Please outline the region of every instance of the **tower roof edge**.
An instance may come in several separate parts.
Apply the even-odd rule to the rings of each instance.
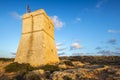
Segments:
[[[23,19],[33,16],[41,14],[45,15],[50,21],[53,25],[53,22],[51,18],[47,15],[44,9],[38,9],[40,10],[36,10],[36,11],[24,14],[23,13],[22,19]]]
[[[22,18],[27,18],[25,17],[33,16],[39,14],[43,14],[41,13],[45,14],[47,13],[43,10],[45,9],[38,9],[40,10],[36,10],[36,11],[24,14],[23,14]]]

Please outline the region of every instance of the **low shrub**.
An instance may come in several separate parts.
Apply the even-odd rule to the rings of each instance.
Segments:
[[[54,65],[52,65],[46,64],[48,65],[41,66],[40,69],[42,69],[46,71],[50,71],[50,73],[53,73],[55,71],[59,71],[60,70],[58,66]]]
[[[71,61],[64,61],[65,64],[69,66],[74,66]]]
[[[0,80],[9,80],[9,77],[5,75],[0,75]]]
[[[63,80],[72,80],[72,78],[71,78],[66,75],[64,77],[63,75]]]
[[[12,58],[0,58],[0,61],[6,61],[4,62],[9,61],[14,61],[14,59]]]
[[[33,72],[30,72],[24,76],[25,80],[41,80],[42,78],[40,74],[37,74]],[[21,78],[21,80],[22,80],[22,79]]]
[[[25,78],[26,72],[20,72],[18,73],[14,76],[12,80],[27,80]]]
[[[46,71],[50,71],[50,73],[54,72],[55,71],[59,71],[60,70],[58,66],[56,65],[46,65],[38,67],[33,67],[29,64],[25,64],[25,63],[20,64],[16,62],[15,62],[13,63],[12,63],[6,66],[5,69],[6,72],[26,72],[39,69],[42,69]]]
[[[12,63],[6,66],[5,69],[6,72],[13,72],[24,71],[28,72],[26,71],[30,71],[34,70],[34,68],[28,64],[23,63],[21,64],[20,64],[16,62],[15,62],[13,63]]]

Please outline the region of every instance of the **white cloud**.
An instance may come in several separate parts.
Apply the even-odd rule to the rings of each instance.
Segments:
[[[16,19],[20,20],[22,17],[21,15],[16,12],[12,12],[11,15],[13,17]]]
[[[80,18],[76,18],[77,23],[78,22],[82,20]]]
[[[77,17],[76,19],[75,17],[74,23],[77,23],[81,21],[81,18]]]
[[[120,50],[120,47],[117,47],[114,49],[119,50]]]
[[[102,50],[96,53],[101,54],[105,56],[120,56],[120,52],[118,52],[107,50]]]
[[[11,52],[12,55],[16,55],[16,53],[15,52]]]
[[[79,56],[83,55],[83,53],[77,52],[76,53],[72,53],[72,56]]]
[[[101,50],[102,48],[98,46],[99,47],[94,48],[97,50]]]
[[[111,39],[107,41],[109,42],[106,42],[113,45],[116,44],[117,40],[114,38]]]
[[[82,20],[80,18],[76,18],[77,22],[78,21]]]
[[[62,51],[66,50],[66,47],[62,48],[64,47],[58,47],[57,45],[56,49],[57,47],[57,51]]]
[[[56,43],[56,46],[62,46],[63,44],[63,42],[58,42],[60,43]]]
[[[64,55],[66,51],[66,49],[68,48],[64,47],[64,43],[63,42],[60,42],[56,43],[56,48],[59,56],[60,55]]]
[[[96,8],[100,8],[106,1],[107,3],[107,0],[103,0],[99,1],[96,5]]]
[[[66,53],[64,52],[59,52],[58,55],[64,55]]]
[[[107,31],[110,33],[120,33],[120,30],[116,30],[110,29]]]
[[[73,41],[79,43],[81,41],[78,39],[76,39]]]
[[[53,21],[56,29],[60,29],[66,24],[57,17],[59,16],[51,16],[51,18]]]
[[[84,48],[77,42],[75,42],[71,44],[71,49],[79,49]]]

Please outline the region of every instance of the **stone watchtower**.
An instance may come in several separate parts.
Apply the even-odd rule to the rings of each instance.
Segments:
[[[40,66],[42,65],[55,63],[59,62],[59,58],[58,57],[55,43],[54,38],[54,26],[52,21],[47,15],[43,9],[39,9],[41,10],[38,10],[34,12],[28,13],[23,15],[22,19],[23,23],[22,26],[23,26],[22,30],[22,34],[19,46],[17,52],[15,59],[15,62],[22,63],[28,63],[33,66]]]

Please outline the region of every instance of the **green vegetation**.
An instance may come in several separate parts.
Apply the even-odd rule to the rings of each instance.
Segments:
[[[5,69],[6,72],[12,72],[25,71],[25,72],[34,70],[34,68],[28,64],[23,64],[25,63],[21,64],[20,64],[16,62],[12,63],[6,66]]]
[[[73,79],[65,75],[64,77],[63,75],[63,79],[66,80],[71,80]]]
[[[38,67],[33,67],[29,64],[25,64],[25,63],[20,64],[16,62],[15,62],[13,63],[12,63],[6,66],[5,69],[6,72],[26,72],[38,69],[42,69],[46,71],[50,71],[50,73],[54,72],[55,71],[59,71],[60,70],[58,66],[54,65],[46,65]]]
[[[12,58],[0,58],[0,61],[6,61],[4,62],[9,61],[14,61],[14,59]]]
[[[65,64],[69,66],[74,66],[71,61],[64,61]]]
[[[41,66],[40,69],[42,69],[46,71],[50,71],[50,73],[53,73],[55,71],[59,71],[60,70],[58,66],[54,65],[52,65],[46,64],[48,65]]]
[[[41,80],[41,78],[42,78],[40,74],[30,73],[27,74],[23,76],[26,78],[24,80]],[[23,80],[24,79],[21,79],[19,80]],[[17,78],[17,80],[18,80],[18,79]]]
[[[95,64],[108,65],[119,65],[120,63],[120,56],[71,56],[69,57],[60,57],[60,59],[63,59],[71,61],[79,61],[83,63],[87,63],[86,62],[91,64]]]

